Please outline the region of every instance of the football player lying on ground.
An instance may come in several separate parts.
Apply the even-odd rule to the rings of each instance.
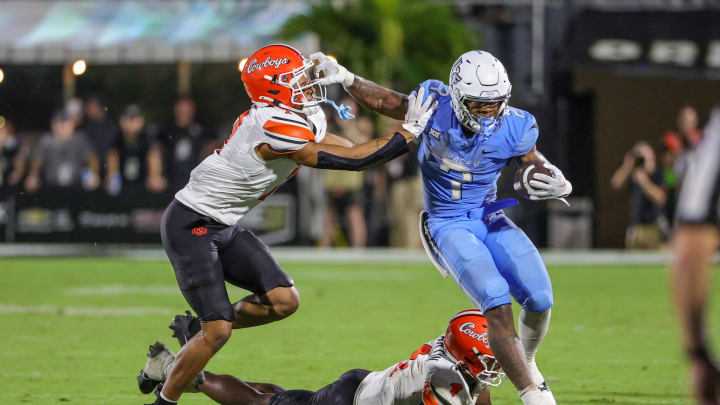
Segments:
[[[382,371],[373,372],[362,369],[354,369],[343,374],[339,379],[317,391],[297,390],[285,390],[273,384],[244,382],[230,375],[217,375],[206,371],[199,375],[190,390],[201,392],[222,405],[412,405],[423,404],[490,405],[490,393],[488,387],[500,385],[503,375],[489,347],[487,336],[487,322],[479,310],[467,310],[453,316],[444,335],[420,347],[406,360],[393,365]],[[138,381],[142,391],[149,394],[155,386],[160,386],[175,365],[175,358],[169,349],[159,342],[150,347],[149,357]],[[173,325],[181,345],[198,327],[190,327],[192,317],[176,318]]]
[[[540,169],[535,173],[527,172],[529,198],[535,200],[567,197],[573,188],[562,172],[543,157],[534,147],[540,132],[534,116],[528,112],[509,106],[511,87],[508,75],[502,63],[488,52],[477,50],[463,53],[450,69],[449,86],[438,80],[427,80],[418,86],[418,97],[433,95],[439,104],[419,137],[418,159],[424,185],[425,211],[421,218],[421,236],[432,261],[444,276],[451,275],[469,298],[487,316],[489,342],[501,366],[516,388],[524,405],[555,405],[555,400],[535,362],[535,354],[547,331],[553,302],[552,286],[544,263],[532,241],[503,212],[503,208],[518,204],[516,199],[497,200],[497,181],[503,168],[513,159]],[[340,83],[359,104],[388,117],[401,120],[408,111],[408,96],[354,75],[334,60],[319,52],[310,56],[318,65],[316,70],[323,84]],[[516,334],[511,306],[511,294],[522,307]]]
[[[172,264],[182,294],[200,319],[202,330],[178,355],[176,364],[156,402],[160,405],[175,404],[184,389],[205,366],[209,360],[230,338],[232,329],[251,327],[283,319],[295,312],[299,304],[299,295],[292,280],[271,256],[267,246],[238,223],[246,213],[259,204],[303,166],[340,170],[362,170],[382,163],[404,153],[424,128],[434,107],[431,97],[423,103],[423,94],[411,101],[402,130],[389,136],[354,146],[342,138],[326,133],[326,118],[318,104],[327,101],[324,87],[310,77],[315,65],[292,47],[284,45],[270,45],[259,50],[249,58],[242,71],[242,79],[253,106],[236,120],[230,136],[223,147],[203,160],[191,173],[188,184],[177,193],[163,215],[161,226],[162,244]],[[233,304],[227,294],[226,281],[253,293]],[[342,115],[347,112],[340,107],[338,111]]]

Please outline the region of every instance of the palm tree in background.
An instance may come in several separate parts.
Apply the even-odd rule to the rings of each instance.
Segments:
[[[460,20],[449,5],[425,0],[352,0],[343,2],[322,0],[312,6],[307,14],[294,17],[287,21],[281,32],[282,36],[291,38],[310,31],[318,36],[324,52],[335,55],[341,63],[357,74],[400,91],[408,92],[423,80],[435,78],[446,82],[452,62],[461,54],[480,45],[477,35]]]

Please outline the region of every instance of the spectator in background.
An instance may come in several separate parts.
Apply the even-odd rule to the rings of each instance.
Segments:
[[[80,129],[83,134],[91,145],[96,156],[104,161],[110,148],[116,143],[119,131],[116,124],[108,117],[106,105],[103,99],[99,95],[95,95],[88,98],[85,103],[85,121]],[[68,108],[72,105],[68,103]]]
[[[679,110],[677,117],[677,131],[673,130],[667,131],[664,136],[664,143],[667,145],[672,145],[671,149],[673,149],[676,157],[683,153],[686,149],[694,148],[698,143],[702,136],[702,132],[699,127],[699,121],[698,114],[694,107],[690,106],[685,106]]]
[[[54,187],[82,187],[88,190],[94,190],[99,184],[99,161],[90,144],[81,134],[76,134],[73,122],[65,110],[59,110],[53,116],[51,122],[51,133],[43,136],[39,141],[32,153],[28,175],[25,180],[25,190],[31,193],[38,191],[41,186]]]
[[[387,163],[385,167],[391,181],[390,190],[390,243],[391,247],[413,249],[422,247],[419,232],[419,216],[424,207],[422,181],[419,175],[419,167],[416,153],[411,152],[403,155]],[[402,122],[393,120],[390,124],[396,128],[389,128],[389,131],[400,129]]]
[[[625,244],[627,249],[659,249],[663,243],[662,233],[657,221],[662,213],[667,197],[664,187],[663,172],[657,161],[652,147],[645,141],[639,141],[631,150],[626,153],[622,165],[616,170],[611,179],[611,185],[614,190],[621,190],[630,181],[631,202],[630,213],[630,224],[627,230]]]
[[[367,226],[365,220],[364,206],[365,200],[363,172],[341,171],[330,171],[324,172],[326,196],[328,203],[323,222],[325,231],[320,235],[319,246],[324,247],[330,247],[337,238],[338,230],[342,232],[342,222],[347,230],[348,237],[346,239],[350,247],[357,248],[367,247]],[[355,144],[359,144],[369,141],[374,136],[374,126],[372,120],[366,116],[360,115],[351,120],[343,120],[336,114],[328,114],[334,118],[332,123],[338,134],[345,137]],[[357,112],[359,107],[351,97],[345,97],[340,103],[350,107],[350,111]]]
[[[83,121],[83,111],[84,105],[82,99],[77,97],[73,97],[67,101],[65,105],[65,109],[73,123],[76,128],[81,128]]]
[[[165,180],[162,176],[160,165],[151,161],[150,154],[150,146],[153,140],[151,135],[147,129],[144,115],[138,105],[132,104],[125,107],[119,119],[120,127],[120,134],[116,138],[116,142],[110,149],[107,155],[105,188],[112,195],[118,194],[122,187],[147,187],[150,191],[157,192],[164,190],[166,185]],[[151,178],[148,174],[150,172],[148,165],[156,164],[153,168],[154,174],[159,174],[159,181],[156,175]]]
[[[665,210],[665,216],[668,220],[668,224],[672,224],[675,213],[677,195],[678,179],[682,177],[688,164],[687,159],[687,152],[692,149],[698,144],[702,137],[702,130],[698,127],[699,121],[697,112],[692,106],[685,106],[679,110],[677,117],[677,130],[670,130],[665,133],[663,140],[663,164],[665,168],[665,181],[668,197]]]
[[[22,179],[25,169],[27,152],[26,147],[22,147],[16,136],[12,122],[0,116],[0,198],[4,197],[5,193],[9,188],[18,184]]]
[[[160,132],[155,147],[160,148],[165,176],[173,190],[177,190],[187,183],[191,171],[202,159],[210,154],[218,145],[214,136],[195,121],[196,106],[194,101],[188,97],[181,97],[174,105],[174,121],[168,125]]]

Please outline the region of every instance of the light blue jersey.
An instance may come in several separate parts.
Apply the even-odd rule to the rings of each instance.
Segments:
[[[435,94],[438,106],[421,136],[418,155],[424,186],[425,211],[430,215],[423,216],[423,231],[432,247],[428,252],[455,280],[475,305],[485,311],[510,303],[510,295],[529,312],[544,312],[553,305],[552,289],[547,271],[537,250],[527,236],[504,215],[501,208],[510,204],[496,203],[497,183],[501,171],[513,158],[527,154],[535,144],[539,133],[535,118],[528,112],[507,106],[503,117],[489,133],[466,136],[453,110],[448,86],[437,80],[428,80],[419,85],[426,89],[425,94]]]
[[[421,167],[425,193],[425,210],[433,216],[454,216],[496,200],[497,182],[501,171],[512,158],[526,154],[532,149],[538,137],[538,129],[534,116],[523,110],[507,107],[499,127],[496,132],[489,136],[477,134],[467,137],[452,108],[449,87],[437,80],[428,80],[419,85],[425,88],[425,95],[433,94],[438,102],[438,106],[421,137],[418,157]]]

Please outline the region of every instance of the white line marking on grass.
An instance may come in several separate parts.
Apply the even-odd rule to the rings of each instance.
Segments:
[[[177,286],[156,285],[144,286],[138,286],[118,284],[114,284],[112,285],[104,285],[90,286],[67,289],[63,292],[67,295],[82,296],[97,296],[120,295],[178,295],[180,292]]]
[[[390,281],[408,281],[416,278],[414,273],[409,271],[387,270],[344,270],[340,271],[330,270],[289,270],[290,275],[294,278],[305,280],[330,281],[348,282],[367,281],[377,281],[381,282]]]
[[[160,315],[166,315],[173,313],[173,309],[156,307],[69,307],[47,306],[25,306],[9,304],[0,304],[0,315],[50,315],[73,316],[108,317],[109,316],[137,316]]]

